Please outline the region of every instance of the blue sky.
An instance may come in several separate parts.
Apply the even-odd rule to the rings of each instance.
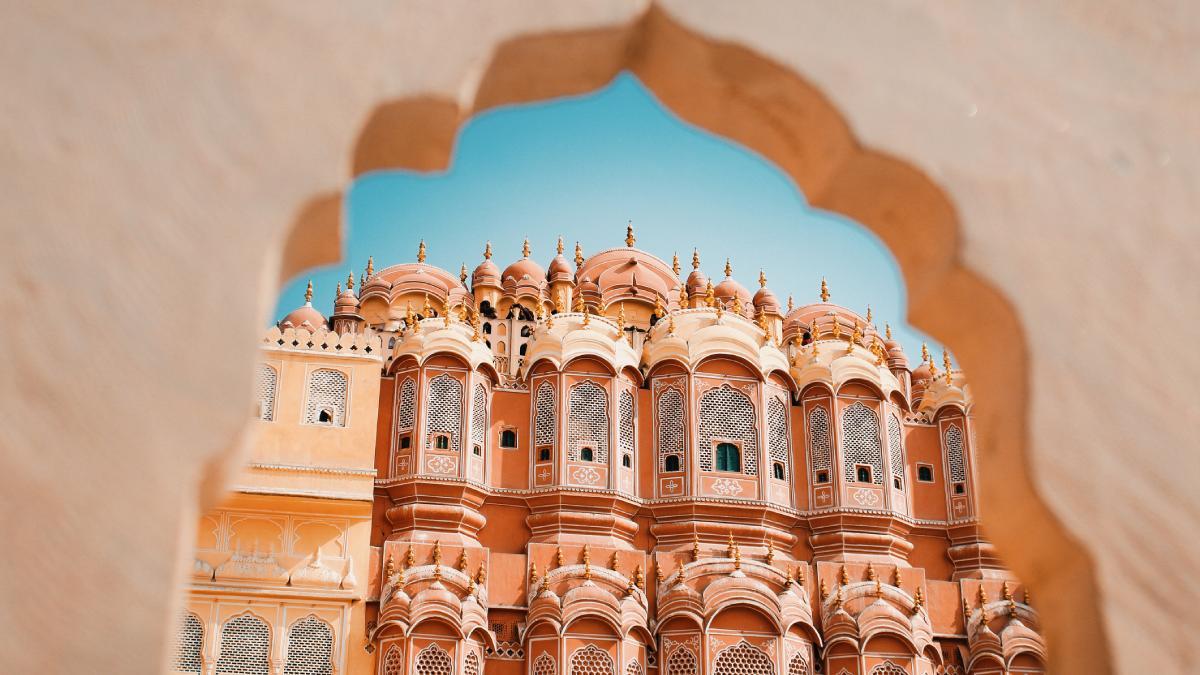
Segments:
[[[586,253],[623,245],[626,222],[632,219],[640,247],[668,261],[677,251],[687,274],[693,247],[699,248],[703,270],[716,281],[723,277],[725,258],[730,257],[735,277],[753,292],[760,267],[782,303],[790,292],[798,305],[817,301],[820,278],[827,277],[832,301],[864,313],[869,302],[880,330],[887,320],[915,368],[924,336],[904,323],[905,289],[894,258],[878,238],[850,219],[811,208],[792,181],[772,164],[747,149],[686,124],[662,107],[633,75],[622,74],[607,87],[589,95],[494,110],[475,117],[461,129],[449,171],[439,173],[375,172],[356,179],[348,196],[347,243],[342,265],[313,271],[287,284],[276,309],[277,319],[302,303],[306,279],[314,279],[314,305],[325,314],[331,312],[334,287],[351,269],[356,280],[372,254],[377,268],[414,260],[419,240],[427,241],[428,262],[456,273],[464,261],[470,271],[481,261],[485,241],[491,241],[500,268],[520,257],[522,239],[530,238],[533,257],[546,266],[553,256],[557,236],[565,237],[568,259],[577,240]]]

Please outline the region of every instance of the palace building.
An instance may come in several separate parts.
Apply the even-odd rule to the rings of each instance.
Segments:
[[[176,672],[251,675],[363,674],[400,675],[971,675],[1044,672],[1045,648],[1028,589],[1006,569],[979,526],[973,402],[963,374],[923,353],[915,370],[889,330],[878,331],[872,317],[835,304],[824,281],[813,303],[781,303],[760,271],[754,292],[737,280],[727,260],[722,278],[709,279],[694,252],[688,272],[638,248],[630,226],[623,246],[567,259],[560,238],[557,254],[544,269],[525,242],[521,257],[501,271],[488,245],[478,268],[456,274],[426,264],[423,242],[415,261],[349,276],[326,317],[309,300],[264,335],[257,373],[257,439],[226,503],[201,518],[172,665]]]

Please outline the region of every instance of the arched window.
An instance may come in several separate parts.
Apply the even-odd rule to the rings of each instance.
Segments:
[[[606,465],[608,461],[609,433],[608,394],[604,388],[589,380],[585,380],[571,387],[568,402],[568,460],[580,461],[583,447],[592,449],[594,459],[585,459],[581,461],[596,461]]]
[[[622,463],[623,467],[628,468],[632,468],[632,459],[630,454],[626,453],[622,455]]]
[[[788,418],[788,407],[783,398],[779,396],[771,396],[767,404],[768,442],[769,454],[774,464],[773,472],[776,479],[786,480],[790,454],[787,416]],[[778,475],[781,469],[783,475]]]
[[[289,631],[287,646],[287,656],[283,675],[331,675],[333,671],[333,631],[329,625],[313,616],[308,616],[295,623]]]
[[[810,675],[810,671],[806,660],[800,651],[793,655],[788,664],[787,675]]]
[[[530,326],[526,325],[521,328],[520,335],[521,337],[526,338],[530,337],[532,334],[532,330]]]
[[[570,675],[615,675],[613,661],[607,652],[590,644],[573,652],[570,662]]]
[[[463,675],[480,675],[480,668],[478,654],[474,651],[468,651],[464,659],[464,671]]]
[[[585,446],[580,449],[580,461],[590,462],[594,461],[594,450],[590,447]]]
[[[503,429],[500,435],[500,447],[507,449],[513,449],[517,447],[517,434],[515,430],[511,429]]]
[[[675,649],[669,656],[666,661],[666,666],[665,675],[698,675],[698,664],[696,656],[688,647],[680,646]]]
[[[307,406],[305,419],[308,424],[322,424],[336,426],[345,426],[345,413],[347,393],[347,379],[345,374],[339,371],[328,369],[318,369],[309,374],[307,392]]]
[[[904,474],[905,466],[904,455],[902,446],[900,422],[896,414],[892,413],[888,416],[887,421],[889,445],[889,459],[894,488],[904,490]]]
[[[538,446],[545,445],[553,445],[556,435],[555,395],[553,386],[548,382],[544,382],[538,387],[535,399],[535,417],[534,444]]]
[[[712,471],[716,462],[717,439],[733,439],[741,442],[741,450],[737,470],[742,470],[742,460],[744,460],[744,472],[749,475],[757,475],[758,434],[755,410],[748,396],[727,384],[708,390],[701,396],[699,403],[699,443],[703,451],[700,460],[702,470]]]
[[[496,319],[496,313],[489,300],[485,300],[480,303],[479,312],[487,318]]]
[[[636,659],[629,662],[625,670],[625,675],[643,675],[644,671],[639,662]]]
[[[720,471],[741,472],[741,456],[740,449],[733,443],[717,443],[716,450],[716,470]]]
[[[487,389],[483,384],[477,383],[473,390],[472,404],[471,431],[474,454],[482,457],[482,450],[486,442],[487,432]]]
[[[406,378],[402,384],[401,383],[397,419],[397,429],[403,431],[411,430],[414,426],[416,405],[415,399],[416,395],[416,386],[415,381],[411,378]]]
[[[242,614],[226,622],[222,628],[220,642],[220,652],[215,670],[219,675],[271,675],[269,660],[270,644],[270,630],[267,623],[256,616],[249,614]]]
[[[950,477],[951,483],[965,483],[966,477],[963,436],[961,429],[955,424],[951,422],[944,435],[944,441],[947,453]]]
[[[534,661],[532,671],[534,675],[557,675],[557,670],[555,660],[549,653],[542,652]]]
[[[743,640],[734,645],[723,649],[717,654],[714,665],[714,675],[774,675],[774,669],[769,657],[764,652]]]
[[[174,672],[201,673],[202,667],[203,635],[203,624],[197,615],[186,611],[181,617],[176,638],[174,655],[172,660]]]
[[[436,643],[432,643],[416,654],[415,671],[416,675],[454,675],[454,666],[450,655]]]
[[[618,421],[618,446],[623,456],[622,461],[624,467],[631,467],[631,457],[634,450],[635,438],[635,425],[634,398],[632,392],[628,390],[623,390],[619,398]]]
[[[490,322],[484,322],[482,328],[482,332],[485,334],[492,334],[492,326]]]
[[[842,442],[845,479],[849,481],[867,482],[883,485],[882,451],[878,416],[875,411],[860,402],[855,402],[842,412]],[[870,480],[862,481],[860,468],[869,467]]]
[[[528,343],[524,343],[520,345],[519,350],[519,355],[521,356],[525,356],[527,352]]]
[[[658,451],[663,472],[678,471],[685,444],[685,424],[683,397],[679,390],[670,387],[662,393],[658,400],[657,411]]]
[[[392,645],[388,650],[383,661],[383,675],[403,675],[404,671],[404,664],[401,650],[396,645]]]
[[[814,476],[824,473],[825,479],[817,482],[827,482],[831,463],[831,449],[829,415],[824,407],[816,406],[809,411],[809,432],[812,469]]]
[[[885,661],[885,662],[874,667],[871,672],[871,675],[908,675],[907,671],[898,665],[890,661]]]
[[[917,480],[920,482],[925,482],[930,483],[934,481],[933,467],[929,465],[919,464],[917,468]]]
[[[551,457],[551,449],[547,447],[539,448],[538,461],[550,461]]]
[[[277,386],[277,371],[271,366],[261,363],[258,368],[256,386],[258,397],[258,418],[264,421],[273,421],[274,417]]]
[[[440,374],[429,381],[427,394],[426,433],[429,445],[438,449],[447,449],[456,452],[460,451],[460,443],[462,423],[463,395],[463,384],[450,374]]]

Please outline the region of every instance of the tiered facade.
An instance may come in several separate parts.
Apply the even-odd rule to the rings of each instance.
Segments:
[[[895,675],[1043,673],[1044,649],[1027,589],[1002,566],[977,520],[972,404],[962,374],[927,357],[912,371],[899,345],[865,316],[831,303],[823,284],[820,303],[782,306],[761,275],[755,294],[734,279],[730,265],[714,285],[694,254],[690,273],[638,249],[631,228],[624,246],[567,261],[562,246],[546,270],[531,258],[527,241],[521,258],[501,271],[487,253],[472,275],[455,275],[419,261],[366,272],[338,293],[328,320],[308,303],[285,318],[263,341],[257,412],[262,421],[253,460],[229,505],[203,519],[175,666],[181,673],[361,673],[428,675]]]

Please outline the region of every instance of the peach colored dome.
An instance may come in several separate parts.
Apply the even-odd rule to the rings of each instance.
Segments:
[[[661,298],[664,305],[670,300],[672,290],[677,284],[677,280],[669,264],[653,255],[632,247],[625,247],[602,251],[588,258],[580,268],[579,277],[595,280],[603,305],[607,306],[616,301],[630,299],[639,299],[652,305],[657,297]]]
[[[709,280],[702,270],[698,269],[694,269],[688,276],[686,283],[689,295],[694,296],[704,294]]]
[[[499,287],[501,283],[500,271],[497,265],[490,259],[486,259],[476,267],[472,275],[472,286],[494,286]]]
[[[570,281],[573,275],[570,264],[562,254],[558,254],[551,262],[548,268],[548,277],[550,281]]]
[[[278,325],[281,329],[292,328],[306,328],[312,330],[325,327],[327,322],[326,318],[309,303],[292,311],[281,320]]]
[[[772,291],[768,288],[762,287],[753,295],[753,303],[755,307],[769,313],[779,313],[780,307],[778,299]]]
[[[546,279],[546,273],[537,262],[529,258],[522,258],[511,264],[505,269],[502,275],[502,282],[507,283],[510,278],[520,283],[526,276],[538,283]]]
[[[359,307],[359,301],[357,296],[351,290],[346,290],[341,293],[335,301],[334,309],[336,314],[349,313],[353,313],[357,311]]]
[[[381,296],[390,301],[404,294],[413,293],[429,296],[431,302],[442,303],[447,299],[451,289],[462,286],[458,276],[440,268],[422,263],[405,263],[388,267],[380,271],[367,285],[359,301],[365,301],[368,297]],[[386,284],[387,290],[385,294],[382,284]]]
[[[752,297],[749,291],[742,284],[731,277],[727,277],[719,283],[715,285],[714,290],[715,295],[718,299],[727,300],[731,300],[736,296],[741,298],[744,303],[748,303],[752,301]]]

